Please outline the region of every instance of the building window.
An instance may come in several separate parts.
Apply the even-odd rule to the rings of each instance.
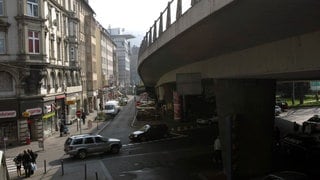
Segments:
[[[60,61],[61,61],[61,43],[59,39],[57,42],[57,60]]]
[[[6,43],[5,45],[6,36],[5,32],[0,32],[0,54],[5,54],[6,50]]]
[[[2,71],[0,73],[0,92],[12,92],[14,90],[13,86],[14,82],[13,84],[13,78],[9,73]]]
[[[38,0],[27,0],[27,15],[30,16],[37,17],[38,15]]]
[[[29,31],[28,33],[29,49],[29,53],[37,54],[40,53],[40,47],[38,46],[40,46],[39,42],[40,44],[39,36],[39,32],[33,31]]]
[[[70,61],[74,61],[75,60],[74,57],[74,47],[71,47],[70,50]]]
[[[3,0],[0,0],[0,16],[4,16],[4,4]]]

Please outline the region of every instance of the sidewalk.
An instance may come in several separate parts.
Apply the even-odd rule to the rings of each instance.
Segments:
[[[55,179],[51,176],[56,176],[53,174],[60,174],[56,172],[61,170],[61,163],[60,159],[64,158],[65,156],[63,149],[65,140],[72,135],[90,133],[94,133],[92,134],[98,133],[107,125],[109,121],[94,121],[97,114],[97,110],[87,115],[85,125],[81,124],[81,131],[79,123],[74,123],[68,126],[70,134],[60,137],[60,131],[55,132],[52,136],[45,138],[44,143],[44,148],[40,147],[38,141],[33,141],[28,145],[24,145],[13,147],[7,147],[6,154],[8,169],[10,175],[10,179],[22,179],[19,177],[17,177],[16,168],[12,160],[16,155],[26,149],[31,149],[38,154],[37,163],[38,169],[34,172],[36,173],[27,179]],[[88,121],[92,121],[92,126],[90,129],[88,126]],[[45,165],[47,173],[44,175],[45,169]],[[22,167],[22,173],[24,173],[24,169]],[[62,177],[58,177],[58,179],[63,179]]]

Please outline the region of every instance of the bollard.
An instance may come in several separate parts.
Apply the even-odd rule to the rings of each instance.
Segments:
[[[46,160],[44,160],[44,174],[46,174]]]
[[[64,175],[64,169],[63,160],[61,160],[61,164],[62,176]]]
[[[85,162],[85,180],[87,180],[87,166]]]
[[[97,130],[99,130],[98,124],[99,122],[97,119]]]
[[[98,174],[99,173],[95,172],[96,178],[96,180],[98,180]]]

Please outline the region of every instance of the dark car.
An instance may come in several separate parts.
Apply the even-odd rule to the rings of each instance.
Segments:
[[[318,115],[314,115],[314,116],[310,118],[306,121],[303,122],[302,127],[302,131],[307,133],[311,133],[320,132],[320,117]]]
[[[308,160],[314,159],[319,159],[320,147],[320,145],[319,136],[315,135],[311,135],[302,133],[291,133],[287,135],[280,141],[281,146],[284,151],[286,155],[301,159]]]
[[[165,124],[146,124],[138,130],[133,132],[129,135],[129,139],[132,141],[145,141],[150,140],[163,138],[168,136],[169,134],[169,129],[167,125]]]
[[[283,112],[287,110],[288,110],[289,107],[287,102],[279,100],[276,100],[276,105],[280,107]]]
[[[278,172],[274,172],[267,175],[261,178],[256,178],[252,180],[307,180],[309,179],[307,175],[303,173],[294,171],[282,171]]]

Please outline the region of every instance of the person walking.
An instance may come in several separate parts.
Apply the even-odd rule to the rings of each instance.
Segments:
[[[27,177],[25,178],[30,177],[31,173],[30,175],[31,167],[31,157],[27,151],[28,150],[24,150],[22,157],[22,163],[24,167],[25,173],[25,177]]]
[[[215,162],[219,168],[220,167],[222,166],[222,153],[220,140],[218,135],[214,142],[214,158]]]
[[[35,173],[34,172],[36,169],[36,159],[38,155],[36,155],[38,154],[34,152],[30,149],[27,150],[27,151],[29,154],[31,158],[30,163],[31,161],[30,165],[31,165],[30,173],[31,175]]]
[[[86,118],[86,113],[83,111],[82,110],[82,115],[81,116],[83,123],[84,126]]]
[[[14,158],[13,162],[14,160],[17,170],[17,175],[19,178],[22,174],[21,173],[22,157],[23,155],[24,154],[20,153]]]
[[[60,137],[62,137],[64,132],[64,127],[65,129],[63,122],[60,122]]]

